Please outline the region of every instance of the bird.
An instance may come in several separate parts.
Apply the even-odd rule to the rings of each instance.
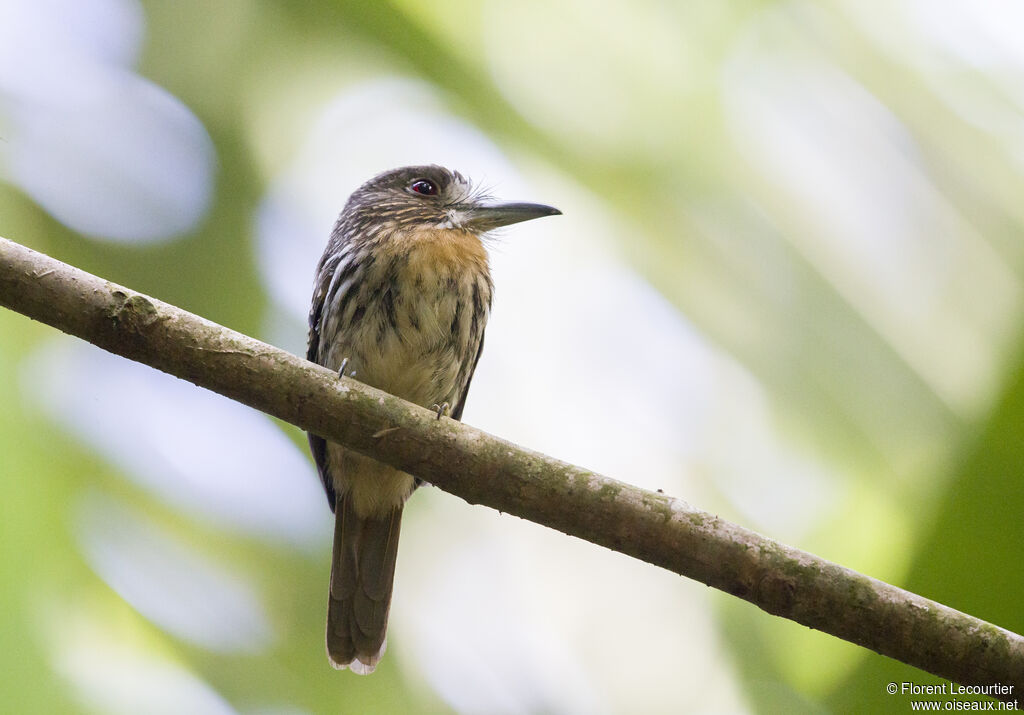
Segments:
[[[327,246],[317,265],[309,321],[307,359],[359,381],[455,419],[461,420],[469,387],[480,357],[494,289],[482,236],[495,229],[540,217],[561,214],[558,209],[539,203],[498,203],[459,173],[437,165],[403,167],[381,173],[360,186],[350,196],[333,227]],[[309,432],[310,448],[335,521],[326,631],[327,656],[333,667],[367,675],[375,670],[387,647],[386,635],[403,507],[420,482],[417,478]]]

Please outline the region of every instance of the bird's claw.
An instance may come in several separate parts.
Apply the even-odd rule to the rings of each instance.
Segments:
[[[448,402],[445,402],[441,404],[436,404],[432,405],[432,409],[436,412],[436,419],[440,420],[442,416],[448,413],[450,406]]]
[[[340,366],[338,370],[338,377],[345,377],[345,369],[350,359],[346,357],[342,361]],[[355,377],[356,371],[354,370],[349,373],[348,377]]]

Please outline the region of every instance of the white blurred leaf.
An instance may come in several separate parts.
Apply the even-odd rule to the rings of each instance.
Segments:
[[[226,653],[256,653],[265,649],[273,639],[269,620],[254,585],[239,573],[189,548],[127,508],[93,493],[79,505],[78,538],[88,563],[99,576],[138,612],[171,634],[211,650]]]
[[[153,369],[65,338],[46,345],[29,360],[25,383],[52,419],[121,468],[129,478],[179,509],[225,527],[273,541],[284,541],[313,550],[325,540],[329,512],[311,462],[267,417],[251,409]]]
[[[7,22],[0,34],[0,115],[5,127],[5,178],[17,185],[57,219],[78,232],[118,241],[155,241],[191,230],[207,212],[213,188],[214,147],[202,124],[186,106],[163,89],[120,65],[134,58],[141,25],[140,11],[135,4],[93,0],[68,8],[53,0],[42,5],[14,2],[0,10],[0,26]],[[68,21],[75,21],[74,32],[68,32]]]

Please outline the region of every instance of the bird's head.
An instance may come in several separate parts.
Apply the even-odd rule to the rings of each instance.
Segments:
[[[497,202],[474,190],[469,181],[459,173],[436,165],[399,168],[382,173],[365,183],[352,194],[339,220],[339,226],[349,235],[371,240],[396,233],[451,231],[467,232],[477,236],[493,229],[540,217],[561,214],[558,209],[542,204]]]

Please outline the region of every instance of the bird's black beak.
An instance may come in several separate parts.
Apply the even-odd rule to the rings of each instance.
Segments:
[[[463,227],[480,233],[494,229],[541,217],[555,215],[561,215],[561,211],[556,208],[546,205],[531,203],[481,203],[464,204],[456,207],[460,215],[460,222]]]

